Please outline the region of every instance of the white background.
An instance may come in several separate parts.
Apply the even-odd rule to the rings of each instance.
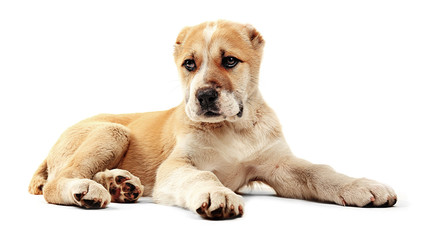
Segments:
[[[1,183],[0,208],[2,219],[0,234],[15,239],[32,235],[31,239],[122,239],[171,237],[176,239],[247,238],[270,237],[277,239],[327,238],[338,239],[422,239],[423,189],[422,170],[424,139],[423,87],[424,77],[424,10],[422,1],[263,1],[115,1],[15,1],[0,2],[0,97]],[[183,209],[153,204],[150,199],[144,198],[136,204],[111,204],[104,210],[90,210],[46,204],[42,196],[33,196],[27,193],[27,186],[34,172],[63,130],[77,121],[99,113],[123,113],[162,110],[173,107],[181,101],[182,95],[172,55],[174,42],[181,27],[215,19],[226,19],[253,24],[262,34],[266,41],[260,87],[265,98],[278,114],[287,140],[295,154],[316,163],[329,164],[339,171],[355,177],[368,177],[389,184],[396,190],[399,200],[395,207],[382,209],[362,209],[273,197],[266,191],[245,196],[245,217],[231,221],[206,221]]]

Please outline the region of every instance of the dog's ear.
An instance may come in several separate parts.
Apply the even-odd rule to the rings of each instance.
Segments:
[[[259,49],[263,47],[265,42],[261,35],[252,25],[248,24],[246,24],[245,27],[246,30],[249,38],[252,44],[255,49]]]
[[[186,38],[188,32],[190,28],[191,27],[186,27],[182,29],[178,35],[178,36],[175,43],[174,48],[174,57],[177,57],[179,54],[181,50],[181,46],[184,42]]]
[[[191,27],[186,27],[182,29],[179,34],[176,40],[175,45],[177,46],[182,44],[183,43],[190,28]]]

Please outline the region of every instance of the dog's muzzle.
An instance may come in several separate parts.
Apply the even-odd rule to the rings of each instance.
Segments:
[[[196,94],[196,98],[200,106],[200,110],[199,115],[202,115],[206,117],[216,117],[222,115],[221,111],[224,109],[220,109],[220,105],[219,101],[220,93],[214,88],[202,88],[204,89],[199,89]],[[235,115],[237,115],[237,117],[241,118],[243,114],[243,104],[239,102],[239,112]]]
[[[218,105],[217,107],[217,102],[219,95],[219,93],[213,88],[208,88],[204,89],[201,89],[197,91],[196,97],[198,101],[202,111],[202,114],[209,117],[218,116],[220,115]]]

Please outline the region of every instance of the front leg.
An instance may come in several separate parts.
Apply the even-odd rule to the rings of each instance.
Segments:
[[[397,202],[397,197],[392,188],[388,186],[373,180],[363,178],[357,179],[335,172],[332,168],[326,165],[313,164],[307,161],[297,158],[290,154],[283,153],[277,149],[270,151],[269,158],[261,166],[259,171],[262,179],[272,187],[273,187],[279,196],[286,197],[320,201],[325,202],[333,202],[341,205],[358,206],[358,207],[371,206],[377,207],[384,206],[392,206]]]
[[[231,190],[225,187],[211,171],[203,171],[196,169],[185,157],[174,157],[170,156],[159,168],[157,174],[156,182],[153,193],[153,199],[158,203],[170,205],[176,205],[182,207],[187,208],[205,218],[210,219],[228,219],[242,216],[244,204],[242,198]]]

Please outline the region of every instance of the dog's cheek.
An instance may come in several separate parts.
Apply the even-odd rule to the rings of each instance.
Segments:
[[[188,103],[190,99],[191,89],[191,84],[193,80],[193,76],[192,76],[188,73],[183,73],[185,72],[181,73],[181,79],[182,87],[184,98],[186,104]]]
[[[249,65],[246,63],[238,69],[237,68],[237,72],[234,73],[233,79],[233,83],[235,91],[234,92],[235,95],[238,100],[242,100],[245,101],[247,97],[248,94],[249,96],[249,91],[256,87],[257,83],[256,85],[252,80],[252,74],[251,76]]]
[[[192,107],[193,106],[188,103],[185,108],[186,116],[187,114],[188,118],[192,120],[192,121],[196,121],[197,117],[195,112]]]
[[[185,110],[186,114],[190,119],[194,121],[198,121],[199,119],[199,118],[198,114],[200,110],[195,98],[195,97],[190,95],[190,90],[189,88],[186,97],[186,103]]]
[[[237,100],[233,94],[226,91],[222,91],[220,99],[220,107],[223,114],[224,115],[229,116],[233,116],[237,114],[240,110],[239,109],[239,105]]]
[[[184,93],[185,97],[185,103],[187,104],[189,100],[190,96],[190,89],[188,85],[186,88],[185,95]]]

